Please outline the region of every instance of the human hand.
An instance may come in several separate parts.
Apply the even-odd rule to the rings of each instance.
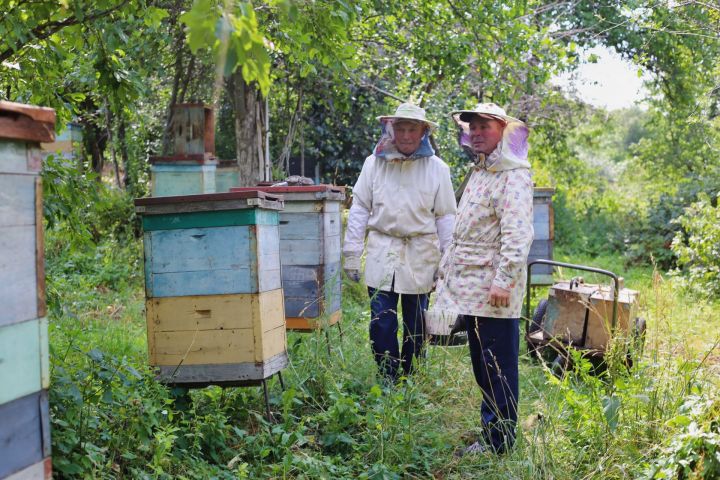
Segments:
[[[433,275],[433,279],[431,291],[434,291],[436,288],[439,277],[439,271],[440,270],[436,269]]]
[[[493,285],[490,290],[490,305],[496,307],[505,307],[509,306],[510,291]]]
[[[344,271],[346,275],[351,281],[355,282],[359,282],[360,280],[360,273],[358,269],[353,269],[345,268]]]

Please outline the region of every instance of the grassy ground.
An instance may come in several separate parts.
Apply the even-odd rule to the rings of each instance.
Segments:
[[[630,373],[614,363],[603,379],[588,374],[582,361],[577,370],[560,381],[524,352],[521,358],[521,402],[517,449],[505,456],[453,457],[453,450],[478,434],[480,394],[474,383],[466,348],[430,348],[421,372],[400,387],[386,389],[377,384],[367,337],[369,317],[366,295],[361,285],[344,285],[342,341],[334,328],[330,330],[332,352],[328,355],[324,333],[288,335],[290,365],[284,373],[287,388],[283,393],[276,381],[271,381],[271,400],[278,422],[270,424],[264,420],[260,388],[222,389],[215,387],[191,391],[191,402],[155,382],[146,364],[140,246],[132,244],[108,247],[105,251],[50,255],[48,261],[52,379],[53,462],[58,477],[113,478],[489,478],[652,478],[656,471],[677,477],[677,471],[697,471],[699,479],[720,475],[718,416],[718,304],[687,296],[666,277],[648,268],[623,269],[619,259],[608,257],[594,259],[560,256],[562,260],[614,269],[625,276],[627,286],[641,291],[643,313],[649,324],[644,357]]]

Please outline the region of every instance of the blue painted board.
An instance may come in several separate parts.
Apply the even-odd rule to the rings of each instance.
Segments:
[[[22,469],[39,462],[46,456],[45,452],[49,452],[49,418],[47,406],[47,391],[39,391],[0,406],[0,478],[3,478]]]
[[[145,233],[145,262],[146,292],[148,297],[168,297],[194,295],[207,295],[262,292],[281,288],[279,246],[277,235],[277,226],[269,225],[220,227],[196,229],[154,231]]]
[[[216,165],[151,165],[151,190],[152,196],[171,196],[195,194],[210,193],[216,193],[215,172]]]
[[[35,176],[27,175],[6,175],[0,174],[0,228],[11,226],[24,226],[35,225],[36,220],[35,209]]]
[[[323,237],[323,233],[321,229],[320,214],[310,213],[287,213],[280,213],[280,237],[283,241],[288,240],[307,240],[314,239],[318,240]]]
[[[28,165],[28,150],[27,143],[23,141],[10,141],[6,139],[0,139],[0,174],[8,173],[19,174],[30,174],[34,177],[38,172]]]
[[[0,326],[37,318],[38,314],[36,257],[36,226],[32,225],[25,226],[8,226],[0,228]]]

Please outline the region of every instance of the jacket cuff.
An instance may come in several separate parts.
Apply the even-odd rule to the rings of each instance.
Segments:
[[[361,256],[356,254],[344,254],[344,260],[343,265],[345,269],[350,270],[360,270],[361,264]]]
[[[495,277],[493,281],[493,286],[495,286],[509,291],[512,290],[515,284],[513,277],[504,272],[502,269],[497,269],[496,272]]]

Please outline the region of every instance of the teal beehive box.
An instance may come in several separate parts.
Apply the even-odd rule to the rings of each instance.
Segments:
[[[39,176],[42,160],[40,144],[54,141],[55,112],[51,109],[0,101],[0,286],[0,388],[0,479],[51,478],[48,394],[49,382],[47,325],[45,298],[44,253],[42,214],[42,184]]]

